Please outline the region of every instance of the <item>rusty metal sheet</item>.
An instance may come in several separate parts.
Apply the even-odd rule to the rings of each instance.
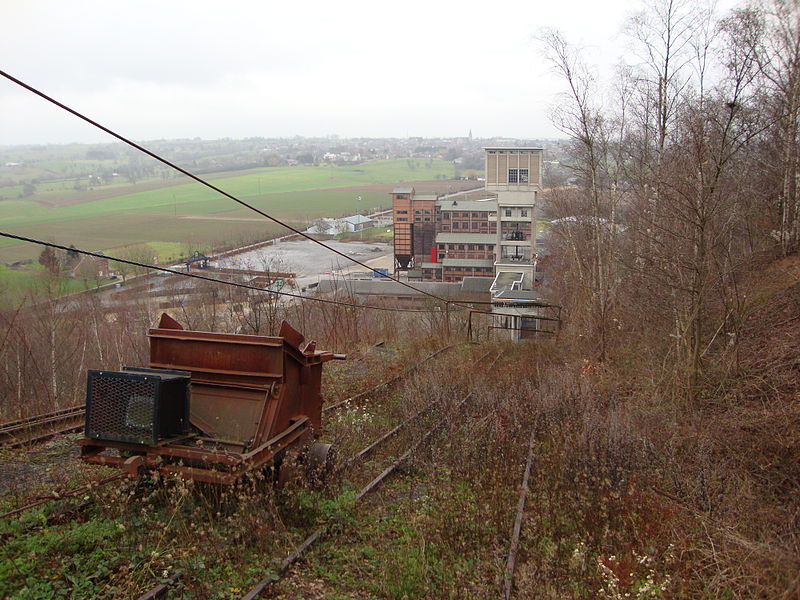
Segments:
[[[269,386],[273,380],[283,377],[284,352],[282,338],[225,334],[167,329],[151,329],[149,333],[151,346],[150,367],[191,371],[193,380],[248,386]]]
[[[248,447],[254,440],[270,403],[276,403],[278,399],[269,397],[269,391],[193,383],[191,393],[190,422],[209,435],[219,439],[240,442]]]

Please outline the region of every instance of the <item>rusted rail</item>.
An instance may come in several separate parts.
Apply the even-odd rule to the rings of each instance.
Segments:
[[[509,548],[504,575],[503,589],[502,596],[503,600],[510,600],[513,586],[513,581],[516,562],[516,558],[520,539],[526,501],[529,489],[529,480],[533,464],[535,444],[535,428],[531,434],[526,465],[520,489],[520,493]]]
[[[282,562],[276,573],[270,573],[255,585],[241,600],[249,600],[259,597],[272,584],[283,578],[294,563],[327,532],[324,526],[316,530],[290,553]],[[357,502],[374,490],[390,475],[405,462],[443,425],[445,421],[439,421],[423,435],[404,453],[365,486],[353,500]],[[370,453],[424,413],[439,403],[435,401],[419,411],[374,441],[345,461],[344,465],[349,465]],[[137,598],[137,600],[152,600],[161,596],[172,586],[182,579],[182,575],[176,573],[161,582]],[[455,345],[451,345],[440,349],[404,371],[401,375],[381,384],[374,389],[387,385],[426,361]],[[453,411],[460,409],[472,396],[474,392],[470,392],[455,406]],[[480,356],[475,362],[479,363],[491,355],[491,351]],[[355,396],[328,408],[335,408],[357,398]],[[500,351],[488,367],[490,368],[497,362],[502,354]],[[371,390],[358,395],[364,395],[373,391]]]
[[[365,391],[331,405],[325,406],[322,409],[323,412],[334,410],[372,394],[394,383],[402,378],[409,373],[415,370],[425,363],[447,350],[455,347],[455,343],[437,350],[420,361],[408,367],[397,375]]]
[[[98,487],[118,480],[126,476],[123,472],[116,475],[93,481],[78,487],[67,490],[53,492],[47,496],[41,497],[37,500],[5,513],[0,514],[0,520],[14,516],[28,510],[55,500],[72,497],[76,496],[94,487]]]
[[[255,585],[241,600],[252,600],[258,597],[273,583],[277,581],[287,573],[291,565],[295,562],[315,543],[324,536],[327,530],[327,525],[318,529],[307,538],[282,562],[277,574],[269,574]],[[376,489],[385,479],[410,458],[412,454],[442,426],[443,422],[438,422],[403,454],[360,490],[354,501],[357,502]],[[454,407],[457,411],[472,395],[472,391]],[[383,440],[388,439],[384,436]]]
[[[81,405],[67,408],[18,420],[0,424],[0,448],[14,448],[43,441],[56,435],[82,430],[84,421],[85,407]]]
[[[270,586],[285,576],[292,564],[296,562],[314,544],[325,535],[328,527],[324,526],[315,531],[290,553],[288,557],[283,560],[277,572],[269,574],[255,585],[241,600],[253,600],[261,596]],[[442,427],[445,421],[439,421],[424,434],[403,454],[360,490],[354,501],[358,502],[375,489],[390,475],[409,459],[428,439]],[[408,419],[402,424],[389,432],[356,454],[349,462],[364,455],[391,437],[400,428],[413,419]],[[473,395],[475,391],[470,391],[453,409],[451,414],[459,410]],[[494,365],[501,356],[502,352],[495,357],[489,368]],[[480,362],[491,353],[486,353],[475,362]],[[421,413],[428,409],[422,409]]]

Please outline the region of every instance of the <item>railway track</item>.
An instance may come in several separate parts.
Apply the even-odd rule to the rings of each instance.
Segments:
[[[80,405],[1,424],[0,425],[0,448],[15,448],[33,444],[44,441],[54,436],[81,430],[84,424],[85,407]]]
[[[0,425],[0,443],[6,447],[29,445],[64,432],[79,430],[83,426],[84,407],[78,406]],[[0,515],[0,519],[11,517],[33,508],[56,500],[77,496],[91,488],[108,484],[123,478],[123,473],[114,476],[95,480],[75,488],[57,491],[34,499],[26,504]],[[404,452],[400,457],[394,460],[365,486],[357,496],[358,501],[374,490],[409,459],[445,422],[436,423]],[[455,346],[450,345],[439,349],[403,370],[397,375],[365,391],[324,408],[329,411],[348,407],[372,394],[390,387],[427,362]],[[419,424],[421,418],[436,406],[437,402],[432,402],[403,421],[345,461],[346,468],[359,462],[413,423]],[[143,595],[142,600],[160,597],[186,575],[177,572]],[[288,568],[302,556],[305,551],[324,535],[326,531],[317,531],[289,556],[282,573],[288,572]],[[453,410],[460,408],[473,395],[469,392]],[[486,359],[489,352],[474,360],[476,364]],[[245,597],[258,597],[260,593]]]
[[[248,591],[240,600],[253,600],[262,596],[274,584],[284,577],[288,573],[291,566],[301,558],[303,554],[325,535],[328,527],[322,526],[316,530],[299,545],[282,561],[277,573],[270,573]],[[443,427],[444,421],[438,420],[428,429],[401,455],[393,461],[359,491],[355,498],[356,503],[375,490],[393,473],[411,458],[415,452]],[[417,421],[421,415],[436,407],[432,405],[428,405],[357,453],[346,462],[350,463],[358,461],[411,423]],[[475,393],[470,391],[451,409],[450,414],[456,414]],[[490,369],[500,358],[502,351],[494,359],[488,367]],[[491,353],[486,353],[477,360],[476,364],[484,360]],[[143,597],[138,600],[149,600]]]
[[[416,363],[408,367],[395,376],[365,391],[330,405],[323,406],[322,411],[323,413],[334,410],[340,409],[392,385],[424,364],[446,351],[455,347],[455,343],[439,349],[435,351]]]
[[[327,535],[327,526],[322,526],[311,533],[303,542],[293,549],[281,563],[277,573],[269,573],[242,597],[242,600],[251,600],[262,596],[272,585],[281,579],[288,573],[291,566],[296,562],[318,541]],[[397,458],[393,460],[364,486],[360,490],[353,501],[357,503],[376,489],[391,475],[402,466],[445,424],[445,420],[438,420],[421,435]],[[347,468],[361,461],[414,422],[418,423],[423,416],[436,408],[439,402],[434,401],[404,420],[344,461],[343,467]],[[176,572],[140,596],[137,600],[152,600],[165,594],[185,576],[182,572]],[[398,380],[407,372],[414,369],[452,346],[448,346],[435,352],[406,370],[400,375],[373,388],[377,389]],[[454,414],[468,402],[475,392],[469,392],[454,405],[449,413]],[[368,391],[334,405],[334,409],[348,402],[366,395]],[[485,360],[492,352],[487,352],[474,361],[477,364]],[[493,359],[488,368],[492,367],[501,356],[502,352]]]

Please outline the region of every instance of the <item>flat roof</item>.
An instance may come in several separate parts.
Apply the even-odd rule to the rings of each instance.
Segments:
[[[513,289],[515,285],[520,285],[524,278],[524,272],[516,271],[498,271],[491,287],[492,292],[507,289]]]
[[[493,300],[506,300],[541,301],[541,297],[536,292],[529,290],[509,290],[505,289],[500,291],[494,296]]]
[[[412,193],[414,192],[414,188],[410,186],[401,186],[393,189],[392,194],[407,193]]]
[[[493,280],[492,280],[487,277],[480,277],[468,276],[463,278],[462,283],[462,290],[465,291],[488,293]]]
[[[496,234],[455,233],[453,232],[443,232],[436,235],[435,243],[463,243],[496,244],[497,238]]]

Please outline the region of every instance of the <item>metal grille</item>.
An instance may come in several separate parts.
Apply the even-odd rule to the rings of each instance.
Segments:
[[[157,442],[158,433],[157,414],[157,402],[159,394],[159,382],[157,378],[141,377],[112,373],[93,372],[88,375],[86,435],[91,438],[145,444],[153,444]]]

